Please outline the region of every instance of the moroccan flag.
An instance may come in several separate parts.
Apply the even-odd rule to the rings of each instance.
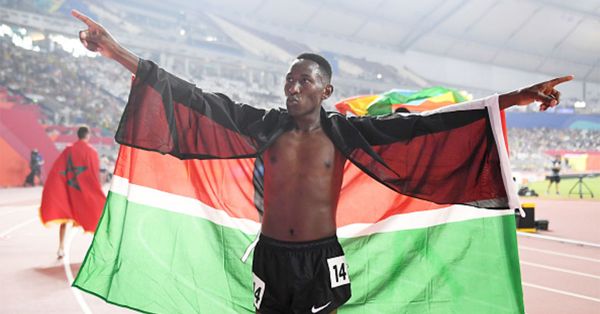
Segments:
[[[94,232],[99,221],[106,198],[100,186],[99,173],[99,159],[96,150],[85,141],[77,141],[62,152],[56,160],[53,165],[44,186],[40,211],[40,216],[43,223],[62,223],[71,221],[77,226],[81,226],[87,232]]]
[[[443,87],[431,87],[417,91],[402,90],[396,89],[377,95],[369,95],[352,97],[342,100],[335,105],[337,110],[344,114],[351,113],[358,116],[369,115],[374,116],[388,114],[393,112],[399,108],[404,108],[411,112],[421,112],[435,109],[445,106],[470,100],[467,96],[456,90]]]
[[[338,148],[347,156],[336,220],[338,237],[345,251],[352,288],[352,297],[338,312],[343,313],[514,313],[524,312],[513,210],[518,204],[505,151],[497,96],[427,112],[349,119],[338,114],[323,116],[322,125]],[[116,137],[120,143],[143,149],[122,146],[103,216],[74,285],[111,303],[148,312],[165,313],[254,313],[251,259],[244,263],[242,258],[259,232],[263,195],[261,153],[287,124],[287,112],[279,110],[266,111],[234,103],[224,95],[205,92],[169,74],[150,62],[142,60]]]

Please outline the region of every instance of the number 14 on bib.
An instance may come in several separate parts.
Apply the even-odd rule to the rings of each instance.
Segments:
[[[335,288],[342,285],[349,284],[350,280],[348,272],[348,269],[344,255],[336,257],[327,259],[329,269],[331,285],[331,288]]]

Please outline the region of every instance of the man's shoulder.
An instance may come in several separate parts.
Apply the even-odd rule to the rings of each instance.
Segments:
[[[95,147],[88,142],[81,140],[79,140],[66,147],[65,149],[70,149],[68,148],[74,149],[78,149],[88,151],[92,151],[95,153],[97,153]]]

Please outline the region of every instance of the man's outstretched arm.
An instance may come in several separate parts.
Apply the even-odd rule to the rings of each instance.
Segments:
[[[559,84],[572,80],[574,76],[570,75],[568,76],[560,77],[514,91],[500,95],[499,98],[500,109],[506,109],[514,105],[527,105],[535,101],[541,102],[540,107],[540,111],[544,111],[551,107],[555,107],[560,101],[560,92],[554,88]]]
[[[87,25],[87,29],[80,31],[79,36],[82,43],[86,48],[118,62],[137,76],[132,84],[128,102],[115,137],[118,143],[142,149],[170,154],[181,159],[234,158],[256,156],[258,149],[254,145],[255,128],[264,124],[265,110],[234,102],[226,95],[207,92],[161,68],[152,61],[140,58],[119,44],[103,26],[80,12],[73,10],[72,15]],[[251,132],[250,126],[254,127]]]
[[[132,73],[136,73],[139,60],[139,57],[119,44],[104,27],[84,14],[76,10],[72,10],[72,15],[87,25],[88,28],[79,32],[79,37],[83,45],[90,51],[97,52],[106,57],[115,60],[126,68]]]

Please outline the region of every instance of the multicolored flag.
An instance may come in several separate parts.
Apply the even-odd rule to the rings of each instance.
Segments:
[[[336,109],[341,113],[345,115],[350,113],[356,116],[376,116],[388,114],[404,109],[407,112],[414,112],[418,113],[437,109],[446,106],[471,100],[472,96],[467,92],[438,86],[423,89],[419,91],[402,90],[396,89],[377,95],[368,95],[351,97],[340,101],[335,105]],[[508,140],[505,111],[503,109],[500,115],[502,130],[506,148],[508,150]]]
[[[40,210],[40,216],[43,224],[71,222],[76,226],[81,226],[86,232],[94,232],[99,221],[106,198],[101,188],[99,174],[99,160],[98,155],[94,148],[85,141],[77,141],[72,145],[65,148],[54,163],[44,185]]]
[[[338,313],[523,313],[523,302],[515,230],[514,207],[516,203],[501,128],[497,96],[427,113],[379,118],[357,118],[350,123],[338,114],[324,120],[337,138],[351,133],[357,136],[334,140],[357,148],[363,139],[374,146],[349,150],[337,212],[337,234],[346,254],[352,286],[352,297]],[[262,112],[252,107],[235,104],[223,95],[204,92],[145,61],[141,61],[117,136],[118,141],[144,150],[122,146],[103,216],[74,285],[113,303],[147,312],[166,313],[254,313],[251,261],[244,263],[241,258],[260,230],[262,185],[258,183],[262,168],[256,151],[262,149],[259,140],[269,144],[265,131],[279,132],[259,123],[285,121],[286,113],[279,111]],[[400,194],[399,189],[413,197]]]
[[[350,112],[357,116],[369,115],[374,116],[388,114],[393,112],[400,108],[404,108],[411,112],[421,112],[435,109],[452,104],[463,102],[471,99],[471,96],[464,92],[460,92],[456,90],[443,87],[430,87],[419,91],[399,90],[397,89],[389,91],[379,95],[369,95],[352,97],[339,102],[334,106],[343,114]]]

